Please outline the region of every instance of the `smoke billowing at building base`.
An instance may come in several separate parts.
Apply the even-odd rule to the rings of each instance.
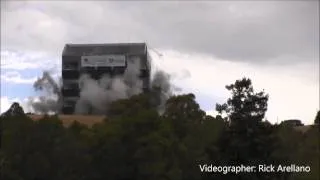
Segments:
[[[31,107],[31,110],[36,113],[39,114],[58,113],[62,106],[62,101],[61,88],[62,86],[61,79],[59,83],[55,81],[48,71],[44,71],[42,77],[37,79],[34,83],[33,86],[35,90],[39,92],[39,91],[44,93],[44,94],[38,97],[33,97],[28,100],[27,105],[29,107]]]
[[[112,102],[122,99],[126,99],[144,92],[141,79],[139,79],[139,75],[138,68],[133,66],[127,68],[125,72],[122,76],[111,77],[107,74],[103,75],[100,79],[96,80],[91,77],[87,74],[82,75],[79,80],[80,96],[76,104],[74,114],[86,114],[107,115],[108,108]],[[37,98],[31,98],[28,103],[34,112],[38,114],[61,113],[62,105],[62,95],[61,93],[62,83],[54,81],[49,72],[45,71],[42,77],[37,80],[34,84],[35,90],[43,92],[45,94]],[[153,103],[160,113],[163,112],[165,103],[168,98],[173,95],[173,87],[170,81],[170,75],[163,71],[158,71],[151,77],[150,90],[153,95],[152,99],[156,99],[155,103]]]

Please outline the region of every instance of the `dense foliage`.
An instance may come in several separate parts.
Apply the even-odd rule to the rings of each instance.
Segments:
[[[138,95],[128,99],[114,102],[110,109],[108,118],[102,124],[97,124],[90,128],[77,122],[65,128],[57,116],[45,116],[42,120],[32,121],[17,104],[1,117],[0,130],[1,134],[0,167],[1,179],[6,180],[125,180],[166,180],[243,179],[306,179],[315,180],[319,179],[319,129],[315,125],[303,133],[288,125],[272,125],[263,118],[267,109],[268,95],[263,92],[255,92],[250,79],[243,78],[226,87],[231,92],[231,96],[225,104],[217,104],[216,108],[220,114],[215,117],[209,116],[200,108],[193,94],[188,94],[171,97],[166,104],[164,113],[160,115],[150,102],[148,94]],[[202,172],[199,165],[205,164],[218,166],[245,165],[276,164],[288,165],[293,164],[311,166],[311,171],[307,173],[263,173],[259,172],[234,174],[236,173]]]
[[[318,111],[314,121],[314,124],[319,125],[320,123],[320,111]]]

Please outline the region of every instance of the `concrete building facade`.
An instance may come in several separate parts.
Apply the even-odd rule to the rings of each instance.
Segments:
[[[146,43],[118,43],[116,44],[66,44],[63,51],[62,56],[62,97],[63,105],[61,110],[63,114],[73,114],[74,112],[76,102],[79,98],[80,93],[79,84],[79,79],[82,74],[89,74],[92,78],[97,80],[101,78],[102,75],[107,74],[111,76],[123,75],[130,62],[138,63],[140,70],[140,77],[143,83],[143,91],[148,91],[150,87],[150,76],[151,66],[150,62],[151,60]]]

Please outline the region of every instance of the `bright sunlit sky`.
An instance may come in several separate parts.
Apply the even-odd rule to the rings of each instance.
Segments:
[[[156,1],[152,2],[142,1],[123,1],[119,2],[107,1],[1,1],[1,112],[7,110],[14,101],[20,102],[25,108],[27,97],[38,95],[33,89],[32,83],[42,74],[43,70],[49,70],[56,79],[61,73],[61,56],[63,47],[67,43],[107,43],[130,42],[145,42],[155,50],[151,51],[155,68],[164,70],[172,75],[172,83],[181,88],[183,93],[194,93],[201,108],[210,114],[214,114],[215,104],[225,102],[230,95],[225,86],[245,76],[251,78],[256,91],[265,90],[269,95],[269,107],[267,113],[267,119],[274,124],[277,120],[294,119],[299,119],[306,124],[312,123],[319,107],[319,1],[206,1],[202,2],[190,1]],[[155,51],[164,54],[159,57]]]

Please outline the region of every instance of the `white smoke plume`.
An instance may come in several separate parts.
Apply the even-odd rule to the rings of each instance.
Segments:
[[[61,79],[59,83],[58,83],[54,80],[48,71],[44,71],[42,77],[37,79],[34,83],[33,86],[36,91],[44,91],[45,93],[46,94],[39,96],[41,97],[34,97],[29,99],[28,104],[35,113],[45,114],[52,113],[58,113],[60,110],[62,106],[62,102],[61,89],[62,86]]]
[[[121,76],[111,77],[107,74],[103,75],[101,79],[97,80],[92,79],[89,75],[86,74],[82,75],[79,81],[80,91],[80,97],[76,104],[75,111],[76,114],[106,114],[108,109],[109,104],[117,100],[121,99],[125,99],[138,94],[142,92],[143,85],[142,81],[139,77],[140,73],[140,69],[139,64],[134,61],[128,63],[125,73]]]
[[[103,75],[99,80],[92,79],[88,74],[84,74],[79,78],[80,97],[75,106],[75,114],[106,114],[108,110],[109,105],[116,100],[125,99],[143,92],[143,81],[139,78],[140,72],[139,63],[129,62],[124,74],[115,77],[111,77],[107,74]],[[34,84],[34,89],[47,92],[45,96],[40,96],[37,101],[31,99],[30,103],[34,112],[43,114],[51,112],[55,113],[59,113],[62,107],[62,98],[61,91],[62,83],[56,83],[47,71],[45,71],[42,77],[37,80]],[[154,105],[158,107],[160,113],[163,112],[166,100],[172,96],[173,92],[176,88],[170,83],[170,76],[166,73],[162,71],[156,71],[151,79],[150,86],[149,87],[154,96]]]
[[[173,94],[173,87],[170,82],[170,75],[162,71],[157,71],[155,73],[151,83],[151,89],[154,93],[155,98],[156,102],[154,103],[158,106],[158,110],[160,114],[162,114],[165,108],[165,104],[168,98],[169,99]]]

